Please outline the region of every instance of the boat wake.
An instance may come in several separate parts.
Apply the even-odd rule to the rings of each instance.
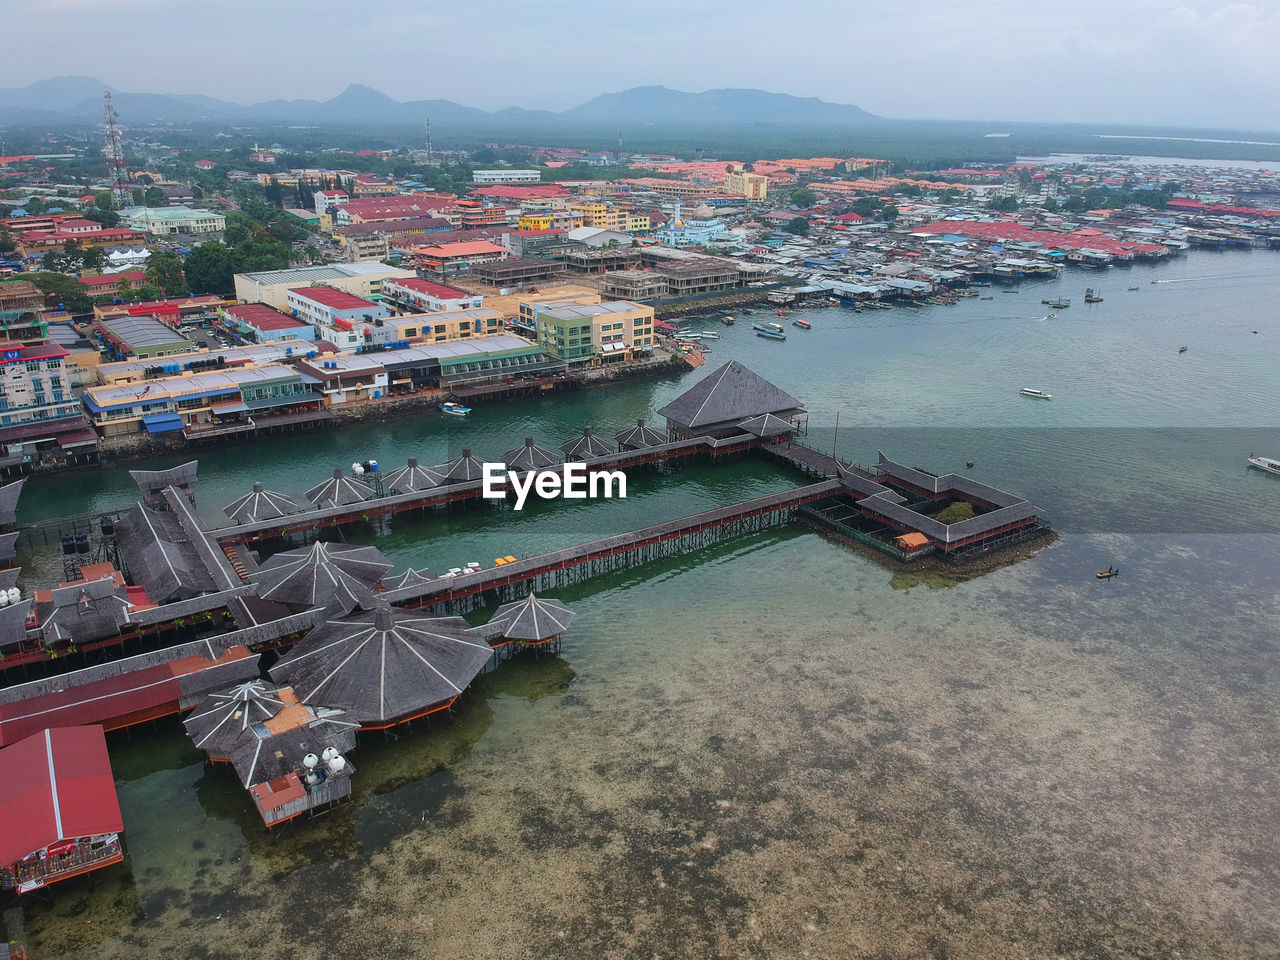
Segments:
[[[1216,279],[1215,277],[1200,277],[1197,278],[1158,279],[1150,281],[1153,284],[1164,284],[1186,282],[1192,282]]]

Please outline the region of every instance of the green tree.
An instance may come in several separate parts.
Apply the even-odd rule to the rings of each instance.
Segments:
[[[797,235],[806,235],[809,231],[809,221],[803,217],[795,217],[782,227],[784,231]]]
[[[101,247],[95,246],[85,247],[80,257],[82,268],[101,271],[106,264],[106,256]]]
[[[112,191],[105,190],[94,193],[94,202],[96,207],[102,211],[112,211],[114,204],[114,197]]]
[[[145,199],[144,190],[140,187],[134,187],[131,191],[131,198],[134,205],[139,206],[144,205]]]
[[[46,302],[52,305],[61,304],[72,313],[85,313],[90,311],[93,305],[92,300],[87,293],[87,288],[74,278],[58,272],[33,272],[24,277],[38,287],[46,296]]]
[[[85,218],[102,224],[106,228],[116,227],[120,221],[119,215],[115,211],[92,208],[83,212]]]
[[[166,198],[162,189],[153,186],[146,188],[144,195],[144,202],[147,207],[164,207],[167,203]]]
[[[818,196],[814,191],[801,187],[792,189],[789,193],[788,198],[790,203],[800,208],[805,209],[813,206],[818,201]]]
[[[228,294],[234,290],[232,252],[223,242],[210,241],[202,244],[188,254],[183,264],[183,269],[189,290],[194,293],[203,294],[207,293]]]
[[[147,275],[149,283],[159,288],[165,296],[177,296],[188,292],[183,273],[182,262],[178,256],[170,251],[153,255],[148,262]]]
[[[941,523],[949,525],[973,518],[975,512],[972,504],[966,501],[954,501],[934,517]]]
[[[16,245],[6,227],[0,227],[0,254],[6,254],[11,253],[16,249]]]
[[[899,217],[899,209],[893,205],[884,205],[878,212],[878,216],[884,221],[892,223]]]

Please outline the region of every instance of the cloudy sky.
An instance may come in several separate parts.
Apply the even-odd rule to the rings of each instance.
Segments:
[[[8,42],[0,66],[0,87],[67,73],[89,74],[125,91],[201,93],[246,103],[275,98],[329,98],[351,82],[366,83],[400,100],[439,97],[489,109],[511,105],[562,110],[603,92],[649,83],[696,91],[714,87],[750,87],[856,104],[874,113],[893,117],[1159,123],[1265,129],[1280,127],[1280,0],[1236,4],[1212,0],[833,0],[486,0],[479,2],[407,0],[2,0]]]

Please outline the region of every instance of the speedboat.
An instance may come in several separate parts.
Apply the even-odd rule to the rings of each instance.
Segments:
[[[471,408],[455,402],[445,402],[440,405],[440,409],[443,413],[455,416],[466,416],[471,412]]]
[[[706,339],[720,339],[720,336],[717,332],[704,330],[700,333],[701,338]]]
[[[1184,346],[1186,345],[1180,347],[1178,352],[1181,353],[1179,354],[1184,353],[1188,351],[1188,346]]]
[[[1020,394],[1024,396],[1041,399],[1053,399],[1050,393],[1037,389],[1024,387],[1020,390]]]
[[[1117,577],[1119,574],[1119,568],[1110,565],[1107,570],[1096,573],[1096,578],[1102,580],[1108,580]]]
[[[755,330],[757,336],[769,339],[778,340],[786,340],[786,334],[778,330],[757,327]]]
[[[811,324],[809,321],[799,318],[793,318],[792,324],[803,329],[811,329]]]
[[[1280,460],[1259,456],[1251,454],[1248,458],[1248,462],[1250,466],[1273,474],[1280,475]]]

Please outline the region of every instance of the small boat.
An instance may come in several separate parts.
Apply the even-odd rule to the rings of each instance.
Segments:
[[[985,301],[990,301],[994,300],[994,296],[983,296],[978,299]]]
[[[1188,346],[1181,346],[1178,351],[1180,354],[1188,351]]]
[[[757,336],[769,339],[778,340],[786,340],[786,334],[780,331],[760,328],[756,328],[755,332]]]
[[[780,310],[777,311],[777,316],[786,318],[787,314],[785,311]]]
[[[1103,302],[1103,298],[1095,293],[1094,288],[1087,288],[1084,299],[1086,303],[1096,303]]]
[[[1250,454],[1248,458],[1248,462],[1250,466],[1273,474],[1280,475],[1280,460]]]
[[[455,416],[466,416],[471,412],[471,408],[455,402],[445,402],[440,405],[440,409],[443,413]]]
[[[729,324],[733,324],[735,318],[731,315],[726,314],[723,319]]]
[[[727,326],[731,326],[735,324],[735,319],[731,316],[726,316],[722,318],[722,323]]]
[[[1106,571],[1098,572],[1095,575],[1097,579],[1104,580],[1108,580],[1117,577],[1119,573],[1119,568],[1110,565]]]
[[[720,336],[717,332],[704,330],[700,332],[700,337],[704,339],[720,339]]]
[[[1135,286],[1127,288],[1129,292],[1131,292],[1140,291],[1141,287],[1139,286]]]
[[[1052,399],[1052,395],[1044,391],[1037,389],[1024,387],[1020,390],[1020,394],[1024,396],[1041,399]]]
[[[792,320],[792,324],[803,329],[811,329],[811,324],[809,321],[799,318],[795,318]]]

